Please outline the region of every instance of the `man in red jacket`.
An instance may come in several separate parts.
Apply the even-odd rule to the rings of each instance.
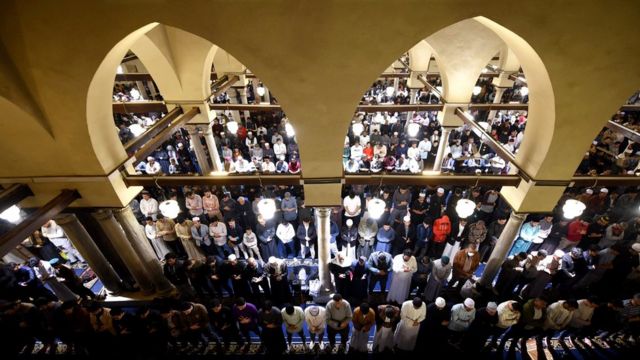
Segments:
[[[557,249],[566,251],[571,249],[577,246],[582,239],[587,233],[588,228],[589,224],[586,220],[579,218],[569,223],[566,237],[563,237],[558,246]]]
[[[430,256],[436,258],[440,258],[445,247],[449,236],[451,232],[451,223],[449,218],[447,215],[443,215],[443,216],[435,220],[433,227],[433,244],[429,247]]]

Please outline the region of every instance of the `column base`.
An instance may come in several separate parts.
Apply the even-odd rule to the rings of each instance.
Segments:
[[[330,289],[326,289],[322,290],[321,288],[318,293],[313,299],[314,303],[324,305],[329,302],[334,291]]]

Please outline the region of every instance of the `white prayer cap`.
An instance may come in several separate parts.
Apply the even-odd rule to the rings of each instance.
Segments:
[[[147,161],[151,161],[156,159],[155,158],[151,156],[149,156],[148,158],[147,156]]]
[[[554,256],[562,258],[560,257],[563,257],[565,255],[564,251],[560,250],[557,250],[554,252]]]
[[[184,147],[184,144],[183,143],[179,143],[176,145],[180,148]]]
[[[228,256],[228,260],[231,261],[235,261],[237,258],[235,254],[231,254]]]
[[[440,186],[437,190],[437,193],[444,194],[445,190],[441,187]]]
[[[409,222],[411,221],[411,217],[408,215],[407,215],[403,217],[403,221],[405,222]]]
[[[593,145],[597,145],[598,143],[598,141],[593,141],[592,143]]]
[[[631,246],[632,250],[636,252],[640,252],[640,243],[636,243]]]
[[[486,307],[488,311],[489,310],[492,311],[496,311],[497,309],[497,304],[494,302],[489,302]]]
[[[348,226],[352,226],[353,224],[353,220],[351,219],[347,219],[346,221],[346,225]]]
[[[422,192],[420,192],[419,195],[419,197],[426,197],[426,193]]]
[[[610,191],[606,188],[603,188],[599,191],[602,193],[607,193]]]
[[[593,190],[591,189],[587,189],[586,188],[585,193],[591,195],[593,194]]]
[[[200,218],[198,217],[194,217],[193,216],[192,221],[200,221]]]
[[[473,308],[475,307],[475,303],[473,299],[469,298],[466,298],[464,301],[464,306],[468,308]]]
[[[440,297],[438,297],[435,301],[436,306],[439,308],[443,308],[446,304],[446,302],[444,298]]]
[[[269,256],[268,262],[271,264],[275,264],[277,262],[277,258],[275,256],[271,256],[270,258]]]

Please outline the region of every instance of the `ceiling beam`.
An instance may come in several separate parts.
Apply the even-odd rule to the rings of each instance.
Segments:
[[[17,204],[25,198],[34,195],[28,185],[22,184],[14,184],[0,192],[0,213],[4,212],[4,211],[12,206]]]
[[[635,142],[636,142],[640,143],[640,133],[637,132],[628,128],[623,125],[613,121],[609,120],[605,126],[606,127],[622,134],[626,137]]]
[[[74,201],[80,198],[80,194],[75,190],[63,190],[60,194],[42,207],[37,209],[22,220],[19,224],[0,236],[0,256],[3,256],[10,251],[37,230],[49,220],[63,211]]]
[[[151,74],[145,73],[124,73],[122,74],[116,74],[115,79],[116,82],[121,82],[142,81],[153,81]]]
[[[123,179],[128,186],[153,186],[158,185],[162,186],[207,185],[302,185],[300,175],[242,175],[230,174],[225,176],[164,176],[156,177],[144,175],[126,175]]]
[[[161,101],[138,101],[134,102],[114,102],[112,106],[113,113],[124,114],[142,113],[157,112],[162,112],[166,113],[168,111],[165,103]]]
[[[640,104],[625,104],[627,105],[623,105],[620,109],[620,111],[640,111]]]
[[[240,80],[239,75],[232,75],[230,78],[229,75],[224,75],[211,84],[211,95],[208,97],[215,97],[219,95],[225,91],[233,85]]]
[[[414,185],[418,186],[437,185],[467,185],[471,186],[475,185],[502,186],[517,186],[522,179],[516,175],[417,175],[400,175],[387,174],[383,175],[377,174],[360,174],[356,175],[345,175],[345,185],[363,184],[372,185]]]
[[[173,134],[174,130],[191,120],[200,112],[199,108],[194,107],[182,115],[163,127],[155,136],[145,143],[140,146],[130,157],[130,158],[134,157],[137,161],[145,158],[152,153]]]
[[[182,107],[176,107],[159,120],[152,126],[139,136],[135,138],[124,144],[125,150],[128,154],[136,151],[154,137],[156,136],[171,124],[177,117],[183,113]]]

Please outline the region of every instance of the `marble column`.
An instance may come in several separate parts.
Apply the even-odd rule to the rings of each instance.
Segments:
[[[501,266],[507,257],[507,255],[519,233],[521,227],[528,214],[512,212],[492,252],[483,272],[481,279],[479,280],[479,284],[485,287],[490,287]]]
[[[161,294],[167,294],[172,292],[174,288],[164,275],[163,270],[150,243],[147,239],[142,226],[138,222],[130,207],[126,206],[112,211],[130,241],[132,247],[138,256],[140,262],[145,268],[156,291]]]
[[[314,300],[316,303],[326,303],[330,300],[330,296],[335,289],[331,280],[331,274],[329,268],[329,264],[331,260],[330,249],[330,227],[331,207],[319,207],[315,209],[317,235],[318,265],[319,277],[321,284],[318,294]]]
[[[410,96],[409,103],[412,104],[417,104],[416,96],[417,94],[417,90],[419,89],[414,88],[410,88],[409,91],[409,98]],[[408,130],[408,124],[409,126],[411,120],[414,116],[415,111],[411,110],[407,112],[407,120],[405,123],[405,134]]]
[[[440,138],[438,150],[434,164],[433,171],[441,171],[442,163],[444,159],[446,150],[448,146],[448,142],[449,136],[452,130],[451,128],[446,127],[442,126],[442,132]]]
[[[207,127],[204,134],[208,149],[210,157],[212,161],[213,167],[213,171],[219,171],[224,170],[224,168],[220,158],[213,134],[212,127]]]
[[[496,93],[494,98],[493,100],[493,104],[500,104],[501,102],[502,97],[506,88],[502,87],[497,87],[496,85],[495,89]],[[497,110],[490,110],[489,114],[488,115],[487,122],[491,123],[496,114]]]
[[[211,171],[211,166],[208,160],[203,146],[201,142],[199,132],[197,127],[193,126],[187,126],[186,128],[188,132],[191,139],[191,146],[193,147],[200,169],[202,175],[208,175]]]
[[[241,101],[242,104],[248,104],[247,93],[246,88],[245,88],[238,90],[240,91]],[[244,114],[245,119],[247,119],[250,117],[250,113],[247,109],[246,111],[245,109]]]
[[[79,220],[74,214],[61,214],[55,217],[56,224],[60,225],[71,242],[86,260],[90,267],[95,273],[100,280],[109,291],[115,294],[122,292],[124,288],[122,280]]]
[[[136,252],[130,242],[125,232],[114,216],[112,211],[108,209],[101,209],[91,214],[97,221],[107,237],[108,237],[127,267],[129,271],[141,290],[146,293],[154,293],[154,285],[150,275]]]

